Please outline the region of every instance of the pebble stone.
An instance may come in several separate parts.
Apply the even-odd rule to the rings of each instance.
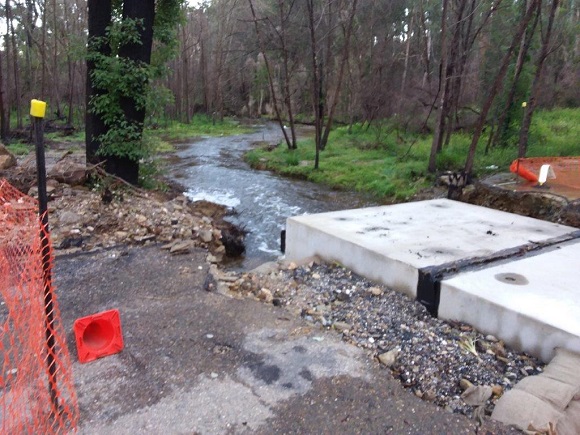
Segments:
[[[280,265],[278,273],[242,273],[237,285],[232,285],[229,290],[253,297],[267,286],[280,305],[302,316],[305,320],[322,329],[333,329],[342,335],[343,340],[365,349],[370,357],[380,362],[387,375],[392,376],[413,393],[450,411],[473,417],[475,412],[490,415],[496,402],[503,393],[511,388],[522,378],[541,372],[544,365],[535,358],[510,348],[498,338],[480,333],[467,324],[444,321],[431,316],[421,304],[400,293],[365,279],[340,265],[321,263],[298,266],[294,264],[289,267]],[[494,392],[483,407],[470,405],[460,395],[470,386],[481,387]],[[476,353],[467,350],[464,343],[474,343]]]

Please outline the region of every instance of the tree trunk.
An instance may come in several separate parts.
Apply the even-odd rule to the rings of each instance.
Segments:
[[[468,57],[471,47],[470,43],[473,20],[475,14],[476,0],[471,0],[470,7],[464,15],[465,9],[468,0],[463,0],[461,5],[456,14],[457,20],[454,38],[458,39],[455,48],[456,50],[452,58],[453,69],[451,74],[448,119],[449,121],[446,127],[444,146],[448,146],[458,118],[458,110],[461,94],[463,77]]]
[[[343,51],[343,56],[342,56],[338,74],[336,86],[332,99],[330,103],[327,121],[320,143],[320,150],[324,150],[327,144],[335,113],[335,110],[340,96],[345,66],[349,55],[349,47],[357,4],[358,0],[353,0],[352,6],[348,21],[347,28],[345,32],[345,37]]]
[[[432,173],[436,172],[436,156],[441,147],[443,137],[445,117],[446,117],[445,108],[447,104],[447,64],[448,60],[447,45],[447,20],[448,0],[443,0],[441,24],[441,59],[439,69],[439,90],[438,95],[440,95],[438,106],[439,106],[439,112],[433,137],[428,167],[428,171]]]
[[[538,22],[541,14],[539,9],[538,12],[535,16],[532,26],[529,30],[529,32],[525,32],[524,36],[522,39],[515,68],[513,81],[504,106],[497,124],[497,129],[494,135],[492,143],[494,146],[498,144],[505,130],[506,120],[508,112],[513,103],[514,100],[518,82],[523,68],[524,62],[532,40]],[[525,14],[525,10],[521,14]]]
[[[40,52],[41,60],[41,84],[40,99],[45,101],[46,97],[46,72],[47,68],[46,63],[46,43],[47,25],[46,21],[47,13],[47,3],[45,0],[43,7],[42,17],[41,40]]]
[[[150,64],[153,38],[153,28],[155,13],[155,0],[124,0],[122,14],[123,20],[129,19],[142,21],[142,25],[138,26],[139,42],[131,42],[121,45],[119,49],[119,57],[125,59],[135,68]],[[107,171],[120,177],[133,184],[137,184],[139,172],[139,160],[134,158],[113,156],[108,156],[106,166]],[[126,122],[137,129],[139,137],[136,141],[141,139],[146,111],[146,107],[133,96],[121,96],[119,102]],[[147,94],[148,82],[145,78],[142,82],[133,84],[138,88],[141,96]]]
[[[511,58],[514,50],[521,38],[536,9],[541,7],[541,0],[531,0],[528,10],[522,19],[509,47],[502,60],[501,66],[486,100],[479,117],[476,128],[473,135],[465,165],[464,172],[468,178],[471,174],[475,158],[475,152],[485,124],[489,110],[503,82]]]
[[[408,70],[410,51],[412,31],[414,15],[414,8],[409,13],[409,20],[406,35],[404,64],[401,82],[400,92],[398,106],[398,111],[400,112],[402,108],[402,104],[404,100]]]
[[[312,92],[312,102],[315,118],[315,160],[314,169],[319,169],[319,164],[321,145],[322,119],[324,105],[323,101],[322,78],[321,80],[317,56],[317,48],[315,32],[314,13],[314,9],[313,0],[307,0],[308,20],[308,24],[310,33],[311,51],[311,57],[313,73],[313,78],[312,83],[313,87]]]
[[[258,23],[257,17],[252,0],[248,0],[250,7],[255,28],[256,34],[261,51],[263,55],[267,73],[271,94],[273,104],[278,121],[280,127],[286,142],[288,149],[292,149],[292,143],[284,127],[283,119],[282,119],[276,95],[273,81],[272,72],[265,49],[264,50],[261,34]]]
[[[5,142],[8,135],[9,126],[8,121],[6,114],[7,113],[6,106],[6,102],[4,89],[5,89],[4,83],[3,72],[3,55],[4,54],[0,53],[0,139]]]
[[[26,12],[26,17],[24,23],[26,41],[25,48],[25,72],[24,76],[25,84],[24,92],[30,93],[32,89],[32,61],[31,54],[33,42],[33,30],[35,26],[36,19],[35,14],[35,7],[34,0],[25,0]]]
[[[286,45],[286,41],[285,24],[286,20],[284,16],[286,15],[283,10],[284,2],[283,0],[279,0],[278,4],[279,8],[280,26],[280,33],[279,31],[282,51],[284,75],[283,83],[284,95],[284,100],[286,107],[291,134],[291,149],[297,149],[294,115],[292,107],[292,102],[290,90],[290,75],[288,63],[288,51]],[[291,9],[294,3],[291,3],[290,8],[287,15],[290,15]]]
[[[200,17],[200,60],[200,64],[201,78],[203,90],[203,102],[204,110],[206,114],[210,112],[210,101],[209,90],[208,67],[206,41],[206,36],[204,32],[205,17],[201,9],[198,13]]]
[[[61,116],[60,99],[61,96],[59,90],[59,77],[60,75],[58,69],[58,47],[57,28],[58,24],[57,13],[57,4],[56,0],[52,0],[53,14],[53,38],[54,42],[53,49],[53,75],[52,73],[53,81],[53,85],[51,86],[52,92],[52,99],[53,103],[56,107],[56,111],[59,116]]]
[[[16,107],[17,121],[17,128],[22,130],[23,124],[23,120],[21,98],[20,73],[19,68],[18,55],[19,51],[16,42],[16,35],[14,27],[14,18],[12,14],[12,9],[9,0],[6,0],[5,6],[6,10],[6,15],[10,28],[10,36],[12,48],[14,79],[14,98]]]
[[[537,104],[537,95],[540,89],[542,72],[545,61],[549,53],[549,47],[556,11],[559,4],[559,0],[552,0],[552,3],[546,33],[543,38],[541,50],[538,57],[536,70],[529,99],[528,100],[520,132],[518,148],[518,157],[521,158],[526,156],[529,130],[534,112]]]
[[[86,90],[86,107],[85,124],[86,162],[92,164],[97,164],[103,161],[103,157],[96,155],[100,145],[100,136],[106,132],[107,128],[101,117],[90,110],[90,101],[94,97],[104,92],[93,84],[92,73],[96,67],[94,61],[88,60],[87,65]],[[91,49],[97,50],[106,55],[110,55],[110,48],[107,44],[95,46],[95,39],[106,37],[106,29],[109,25],[111,21],[111,0],[88,0],[87,4],[88,8],[88,43]]]

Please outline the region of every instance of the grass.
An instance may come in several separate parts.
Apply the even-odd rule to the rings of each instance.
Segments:
[[[85,130],[78,130],[74,133],[69,135],[58,131],[55,132],[45,133],[44,138],[51,141],[63,143],[85,143]]]
[[[319,170],[314,170],[315,147],[313,139],[301,140],[296,151],[290,151],[281,145],[273,151],[257,148],[246,155],[247,162],[256,167],[262,167],[284,174],[335,187],[369,193],[384,201],[397,201],[408,200],[419,191],[434,184],[435,176],[427,172],[432,136],[405,133],[387,120],[370,127],[355,125],[351,128],[339,127],[332,132],[326,150],[321,153]],[[579,118],[580,109],[559,109],[550,111],[539,111],[535,114],[530,133],[528,156],[551,156],[580,155],[580,147],[576,139],[580,136]],[[485,153],[488,136],[484,133],[478,145],[473,175],[483,176],[500,171],[507,171],[511,162],[517,157],[517,143],[504,147],[495,147]],[[468,134],[456,133],[452,137],[449,145],[444,148],[437,158],[437,171],[457,171],[463,168],[471,140]]]
[[[222,121],[214,120],[209,116],[200,114],[194,116],[189,124],[172,121],[167,122],[161,127],[153,129],[148,129],[149,134],[152,136],[168,142],[178,142],[196,137],[205,136],[226,136],[245,133],[252,130],[242,125],[235,119],[226,118]]]
[[[6,148],[12,153],[19,156],[26,155],[33,151],[34,147],[34,145],[19,140],[19,141],[10,142],[5,144]]]

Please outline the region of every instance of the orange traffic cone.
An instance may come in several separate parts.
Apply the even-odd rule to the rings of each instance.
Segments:
[[[77,348],[78,358],[81,363],[89,362],[102,357],[112,355],[121,351],[124,346],[120,320],[120,315],[118,310],[109,310],[103,312],[87,316],[76,320],[73,327]]]

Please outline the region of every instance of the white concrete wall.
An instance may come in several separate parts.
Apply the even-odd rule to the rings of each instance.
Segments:
[[[439,318],[469,323],[484,333],[498,337],[514,348],[525,351],[547,362],[553,357],[555,347],[561,347],[580,353],[580,241],[565,243],[560,248],[535,256],[521,259],[479,271],[462,273],[441,283],[441,299],[439,307]],[[514,274],[523,278],[522,284],[514,284],[498,278],[502,274]]]

